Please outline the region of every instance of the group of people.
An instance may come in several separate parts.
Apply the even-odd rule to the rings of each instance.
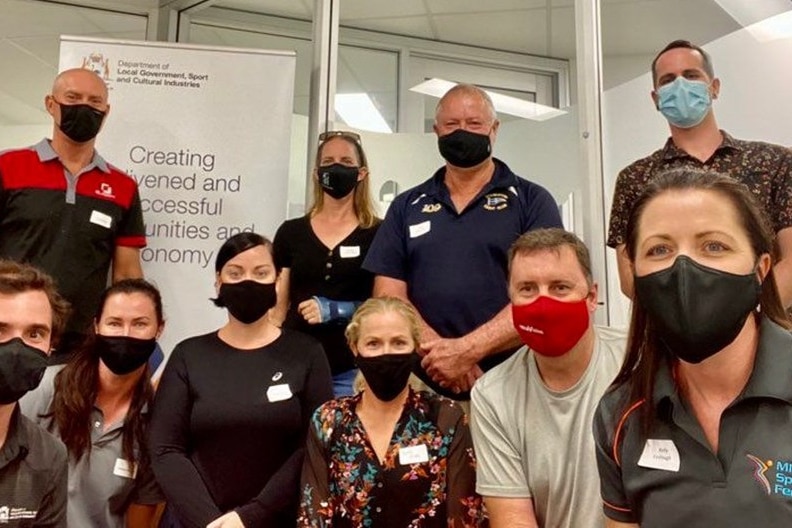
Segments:
[[[272,240],[255,233],[240,233],[225,241],[216,254],[213,303],[229,315],[222,328],[178,343],[156,384],[147,365],[166,324],[158,288],[143,279],[137,251],[146,243],[135,183],[99,157],[93,143],[109,110],[104,82],[87,69],[61,72],[45,102],[54,119],[53,138],[34,147],[0,154],[0,283],[0,524],[19,526],[226,528],[281,527],[442,527],[548,528],[785,525],[792,520],[792,444],[783,440],[792,427],[792,328],[786,310],[792,299],[792,151],[782,146],[738,140],[718,129],[712,107],[720,86],[707,52],[687,41],[673,41],[652,61],[653,99],[672,131],[666,147],[622,170],[617,181],[607,243],[617,251],[622,291],[634,302],[628,331],[594,325],[599,292],[586,245],[562,226],[556,203],[545,189],[518,176],[492,154],[500,123],[487,93],[472,85],[456,85],[439,101],[434,119],[439,151],[446,162],[428,181],[399,195],[380,221],[370,199],[367,161],[359,135],[339,130],[321,134],[315,165],[313,203],[305,217],[284,221]]]

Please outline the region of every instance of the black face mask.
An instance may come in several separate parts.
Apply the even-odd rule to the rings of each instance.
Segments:
[[[467,168],[473,167],[480,164],[490,157],[491,153],[491,145],[489,135],[485,134],[479,134],[460,129],[458,129],[451,133],[438,138],[438,146],[440,154],[447,162],[456,167]]]
[[[679,256],[671,267],[642,277],[635,277],[635,290],[638,299],[657,328],[658,335],[669,351],[680,359],[690,363],[699,363],[721,350],[735,339],[743,327],[748,316],[757,306],[761,290],[761,285],[756,274],[737,275],[704,266],[686,256]]]
[[[141,339],[125,336],[111,336],[97,335],[96,346],[102,362],[116,375],[124,375],[135,371],[146,363],[156,347],[156,339]]]
[[[15,338],[0,344],[0,404],[9,404],[17,401],[28,392],[36,388],[39,384],[44,374],[48,361],[48,356],[40,350],[25,344],[21,338]]]
[[[391,401],[399,395],[406,386],[415,361],[416,354],[389,354],[373,357],[363,357],[358,355],[354,360],[361,371],[369,387],[378,399],[385,402]]]
[[[226,307],[232,316],[244,324],[250,324],[255,322],[265,315],[267,311],[276,304],[276,296],[275,283],[261,283],[250,279],[236,283],[221,283],[218,298],[214,301],[217,306]]]
[[[91,140],[95,138],[99,131],[106,113],[96,109],[89,105],[83,104],[66,105],[58,102],[61,110],[61,122],[59,126],[60,130],[69,138],[78,143],[83,143]]]
[[[345,166],[341,164],[335,163],[333,164],[319,167],[318,172],[318,180],[320,185],[327,194],[336,199],[340,199],[345,197],[353,191],[357,185],[358,181],[359,168]]]

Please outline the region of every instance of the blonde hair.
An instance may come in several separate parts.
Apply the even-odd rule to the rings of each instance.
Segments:
[[[442,97],[437,104],[435,111],[435,123],[437,123],[437,117],[440,112],[442,107],[447,100],[457,95],[471,97],[476,97],[480,98],[487,108],[489,114],[492,122],[497,121],[497,113],[495,109],[494,104],[489,94],[478,86],[472,84],[462,83],[456,85],[448,90]]]
[[[358,307],[345,331],[345,336],[351,349],[356,349],[358,341],[360,337],[360,329],[363,319],[375,313],[381,313],[394,312],[399,314],[407,321],[412,339],[416,345],[420,342],[421,330],[418,314],[413,306],[399,298],[395,297],[378,297],[374,298],[370,298]]]
[[[362,228],[371,228],[381,220],[376,216],[370,190],[369,175],[359,181],[354,191],[353,205],[359,224]],[[330,140],[339,139],[345,141],[354,147],[357,155],[360,168],[369,168],[366,156],[359,138],[357,140],[351,135],[339,133],[330,135],[321,141],[317,149],[315,164],[316,171],[320,165],[322,149]],[[309,209],[308,216],[313,216],[322,210],[324,203],[324,192],[321,186],[313,178],[313,203]]]

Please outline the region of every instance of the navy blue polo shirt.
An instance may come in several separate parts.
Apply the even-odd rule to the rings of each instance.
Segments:
[[[490,320],[508,304],[507,253],[512,243],[524,232],[538,228],[562,226],[558,208],[550,193],[542,187],[517,176],[500,160],[495,159],[495,171],[491,180],[463,211],[457,212],[444,181],[445,167],[438,170],[431,179],[399,195],[391,205],[363,264],[363,268],[376,274],[407,282],[409,298],[429,325],[443,337],[452,338],[463,336]]]
[[[722,413],[717,452],[713,452],[697,420],[680,397],[671,369],[665,364],[658,370],[652,401],[624,405],[630,386],[624,385],[602,397],[594,418],[594,433],[605,515],[617,521],[640,524],[641,528],[666,527],[700,528],[721,527],[792,527],[792,334],[765,317],[761,322],[759,341],[753,370],[744,390]],[[656,417],[647,439],[641,434],[640,411],[649,405]]]

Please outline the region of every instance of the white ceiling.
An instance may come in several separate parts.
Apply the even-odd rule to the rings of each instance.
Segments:
[[[500,50],[575,60],[575,25],[574,0],[387,0],[341,0],[340,18],[342,26]],[[146,39],[147,9],[184,0],[65,0],[92,7],[79,7],[39,0],[0,0],[0,125],[46,123],[42,100],[57,69],[58,35],[65,34],[130,39]],[[602,0],[602,40],[607,88],[609,60],[633,65],[619,68],[619,76],[639,75],[647,70],[646,60],[670,40],[683,37],[702,44],[739,29],[740,25],[713,0]],[[310,21],[314,0],[220,0],[212,4],[216,7]],[[369,75],[371,64],[363,65],[364,58],[349,54],[343,66],[353,78]],[[202,29],[206,40],[222,40],[209,29]],[[758,4],[778,4],[779,0],[741,0]],[[298,86],[307,86],[306,81],[297,77]],[[788,10],[792,3],[782,0]]]

